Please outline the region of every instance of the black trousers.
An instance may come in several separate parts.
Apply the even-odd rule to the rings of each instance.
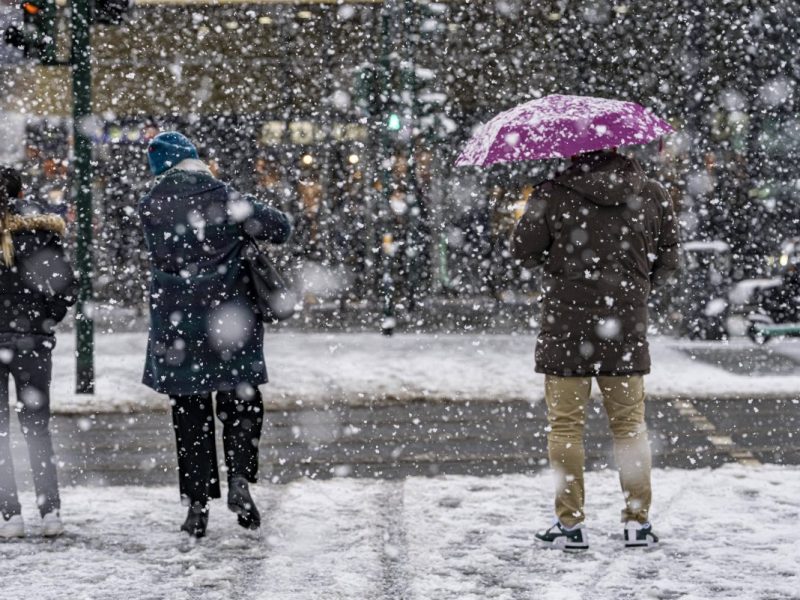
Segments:
[[[0,343],[0,511],[6,517],[20,513],[21,509],[18,499],[10,442],[9,375],[15,380],[17,396],[17,412],[22,431],[27,444],[38,506],[42,515],[60,508],[57,475],[49,426],[50,412],[50,399],[49,392],[52,368],[51,352],[55,340],[26,338]]]
[[[171,396],[173,424],[176,437],[180,492],[182,499],[190,503],[199,502],[205,506],[209,498],[219,498],[221,494],[215,439],[215,425],[211,394]],[[263,400],[256,386],[241,386],[248,388],[240,391],[216,391],[216,414],[223,426],[223,446],[228,477],[240,475],[252,483],[256,482],[258,467],[258,447],[263,424]]]

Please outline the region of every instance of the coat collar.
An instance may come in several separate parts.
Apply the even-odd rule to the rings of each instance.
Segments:
[[[178,170],[182,170],[192,172],[200,172],[212,175],[211,171],[207,165],[202,161],[198,159],[184,159],[177,164],[174,168]]]
[[[14,214],[10,215],[9,224],[9,229],[11,233],[42,231],[47,231],[63,236],[66,230],[66,225],[63,219],[59,215],[47,214],[20,215]]]
[[[193,195],[199,191],[207,191],[225,186],[222,182],[216,179],[206,165],[202,161],[194,159],[188,159],[182,161],[177,165],[156,178],[148,195],[167,196],[173,198]]]
[[[193,173],[201,173],[213,177],[213,175],[207,165],[202,161],[198,159],[184,159],[174,166],[156,178],[157,183],[169,175],[173,174],[177,171],[181,171]]]

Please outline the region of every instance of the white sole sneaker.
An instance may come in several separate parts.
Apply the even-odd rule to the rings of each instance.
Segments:
[[[56,537],[62,535],[64,532],[64,527],[58,511],[53,511],[42,516],[42,535],[45,537]]]
[[[624,529],[623,535],[626,548],[649,548],[658,545],[660,539],[652,532],[652,528],[649,523],[641,524],[634,522],[628,522]]]
[[[582,527],[572,530],[566,530],[558,523],[556,523],[547,530],[535,534],[535,540],[539,546],[554,549],[566,551],[566,552],[587,550],[589,548],[588,535]]]
[[[24,537],[24,522],[21,515],[13,515],[7,520],[0,515],[0,538],[5,539],[19,538]]]

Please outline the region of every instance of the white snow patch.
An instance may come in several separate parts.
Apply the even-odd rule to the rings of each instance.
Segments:
[[[335,334],[280,332],[265,335],[266,360],[271,382],[263,388],[265,400],[272,405],[322,405],[334,402],[364,404],[385,399],[399,401],[424,398],[464,401],[525,400],[536,403],[542,399],[544,376],[534,372],[534,335],[480,335],[399,334],[389,337],[374,333]],[[51,404],[54,412],[110,412],[168,408],[168,399],[141,384],[147,337],[145,333],[97,334],[96,339],[96,395],[75,395],[74,333],[60,333],[54,353],[54,371]],[[769,394],[795,397],[800,386],[800,375],[770,376],[740,375],[692,358],[691,351],[712,346],[743,353],[754,346],[743,338],[726,343],[681,341],[656,336],[650,339],[652,373],[645,378],[649,397],[671,398],[684,397],[699,398]],[[790,356],[800,353],[800,344],[796,341],[770,343],[769,350]]]
[[[721,298],[716,298],[710,300],[705,307],[703,311],[704,314],[709,317],[716,316],[722,314],[728,306],[728,302]]]
[[[66,536],[50,541],[41,539],[32,498],[23,498],[28,538],[0,544],[0,587],[7,598],[116,598],[303,600],[406,598],[410,600],[470,600],[522,598],[616,600],[620,598],[682,598],[767,600],[798,597],[800,540],[789,525],[797,522],[800,468],[765,466],[756,469],[736,465],[714,470],[657,470],[653,472],[654,489],[653,524],[663,544],[650,551],[624,550],[618,513],[622,502],[616,474],[610,470],[586,474],[589,550],[578,555],[540,549],[534,544],[533,533],[551,522],[552,482],[549,473],[481,478],[461,476],[411,478],[396,482],[348,479],[254,486],[254,495],[265,519],[261,532],[244,532],[221,501],[212,502],[208,538],[188,546],[177,530],[185,515],[175,487],[68,487],[61,490]]]

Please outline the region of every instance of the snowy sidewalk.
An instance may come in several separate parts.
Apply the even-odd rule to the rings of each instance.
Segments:
[[[609,470],[587,474],[587,504],[591,550],[572,555],[535,548],[532,533],[550,519],[551,481],[547,473],[531,476],[409,478],[398,482],[345,479],[323,481],[303,480],[286,485],[259,484],[254,491],[266,519],[262,534],[242,531],[220,500],[212,504],[209,536],[194,547],[183,546],[177,529],[184,515],[173,488],[65,487],[62,501],[68,535],[52,542],[36,536],[36,522],[31,522],[27,539],[0,544],[0,587],[4,598],[64,599],[277,600],[476,600],[480,599],[603,600],[654,598],[681,600],[787,600],[800,598],[800,541],[791,524],[798,522],[800,469],[766,466],[756,470],[736,465],[710,471],[654,471],[654,520],[664,544],[648,552],[621,548],[618,514],[621,498],[615,473]],[[30,497],[25,515],[35,514]]]
[[[266,337],[266,353],[271,382],[265,389],[265,397],[273,406],[322,405],[339,402],[358,405],[382,401],[418,399],[476,400],[541,400],[543,377],[533,372],[534,335],[470,335],[405,334],[387,337],[376,334],[277,333]],[[800,390],[800,343],[772,344],[763,350],[743,339],[728,343],[694,343],[656,337],[651,340],[653,371],[646,383],[650,398],[689,398],[781,396],[795,398]],[[74,333],[60,334],[55,352],[52,403],[54,412],[111,412],[167,408],[167,399],[140,384],[146,344],[145,333],[98,334],[96,341],[97,394],[93,397],[74,395]],[[754,356],[760,359],[764,370],[736,372]],[[780,362],[779,375],[770,370],[769,363]]]

